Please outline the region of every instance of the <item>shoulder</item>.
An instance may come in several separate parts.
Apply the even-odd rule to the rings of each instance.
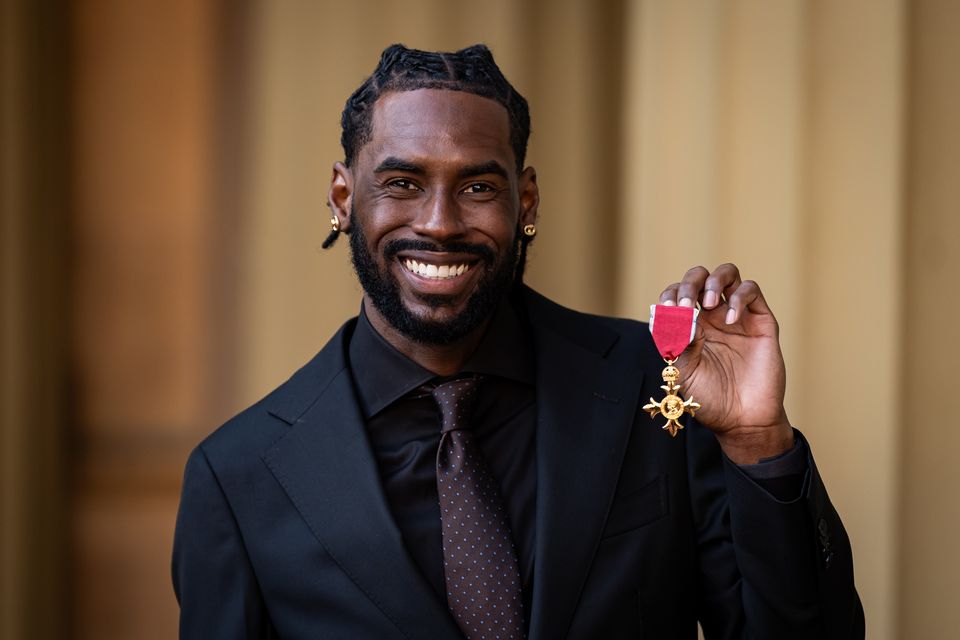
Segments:
[[[201,451],[213,467],[232,466],[243,461],[259,460],[260,456],[287,433],[290,426],[311,407],[333,380],[347,367],[346,349],[357,318],[351,318],[313,358],[290,376],[287,380],[261,399],[231,418],[200,442],[195,451],[193,458]]]
[[[607,358],[621,357],[626,354],[640,362],[660,363],[660,357],[650,335],[648,323],[633,319],[585,313],[561,305],[529,288],[524,286],[522,297],[529,321],[534,330],[546,330],[556,332],[574,344]]]

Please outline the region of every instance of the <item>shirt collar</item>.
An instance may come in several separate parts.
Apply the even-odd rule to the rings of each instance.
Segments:
[[[402,354],[373,328],[361,304],[361,312],[349,345],[349,361],[364,416],[369,419],[400,398],[436,377],[433,373]],[[508,301],[499,305],[489,326],[475,352],[468,360],[461,372],[497,376],[526,384],[534,384],[533,356],[526,329]]]

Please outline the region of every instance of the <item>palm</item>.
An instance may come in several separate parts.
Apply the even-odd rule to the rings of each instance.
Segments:
[[[776,424],[784,419],[783,403],[785,388],[785,370],[778,340],[778,328],[775,318],[769,313],[745,313],[732,325],[724,324],[727,306],[723,304],[713,309],[700,311],[696,338],[676,364],[682,373],[682,394],[700,403],[702,408],[696,414],[697,421],[719,434],[725,434],[740,428],[761,427]]]

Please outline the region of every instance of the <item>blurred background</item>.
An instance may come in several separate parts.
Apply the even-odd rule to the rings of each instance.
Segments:
[[[949,0],[484,0],[330,1],[288,0],[0,0],[0,205],[2,209],[0,399],[0,638],[175,638],[178,613],[170,582],[169,559],[182,470],[188,451],[220,423],[282,382],[358,310],[360,292],[350,269],[346,244],[321,252],[329,222],[324,200],[332,163],[340,158],[338,117],[343,103],[390,43],[449,50],[484,41],[531,105],[533,128],[529,157],[539,174],[543,204],[527,282],[566,305],[592,312],[646,318],[648,304],[690,266],[734,261],[762,286],[782,325],[791,420],[807,434],[828,487],[851,535],[870,638],[954,638],[960,564],[960,433],[955,416],[960,208],[960,2]]]

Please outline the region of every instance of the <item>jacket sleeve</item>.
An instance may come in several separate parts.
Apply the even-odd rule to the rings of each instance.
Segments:
[[[817,638],[842,640],[865,637],[863,610],[854,585],[851,549],[847,534],[829,499],[807,445],[807,469],[800,495],[791,500],[779,500],[723,455],[713,435],[704,428],[691,429],[688,450],[693,511],[698,528],[698,549],[702,588],[698,598],[699,614],[706,639]]]
[[[186,466],[180,505],[176,523],[173,551],[172,574],[175,593],[180,606],[180,638],[187,639],[234,638],[238,639],[269,638],[275,637],[237,524],[226,498],[205,454],[198,446],[191,455]]]

